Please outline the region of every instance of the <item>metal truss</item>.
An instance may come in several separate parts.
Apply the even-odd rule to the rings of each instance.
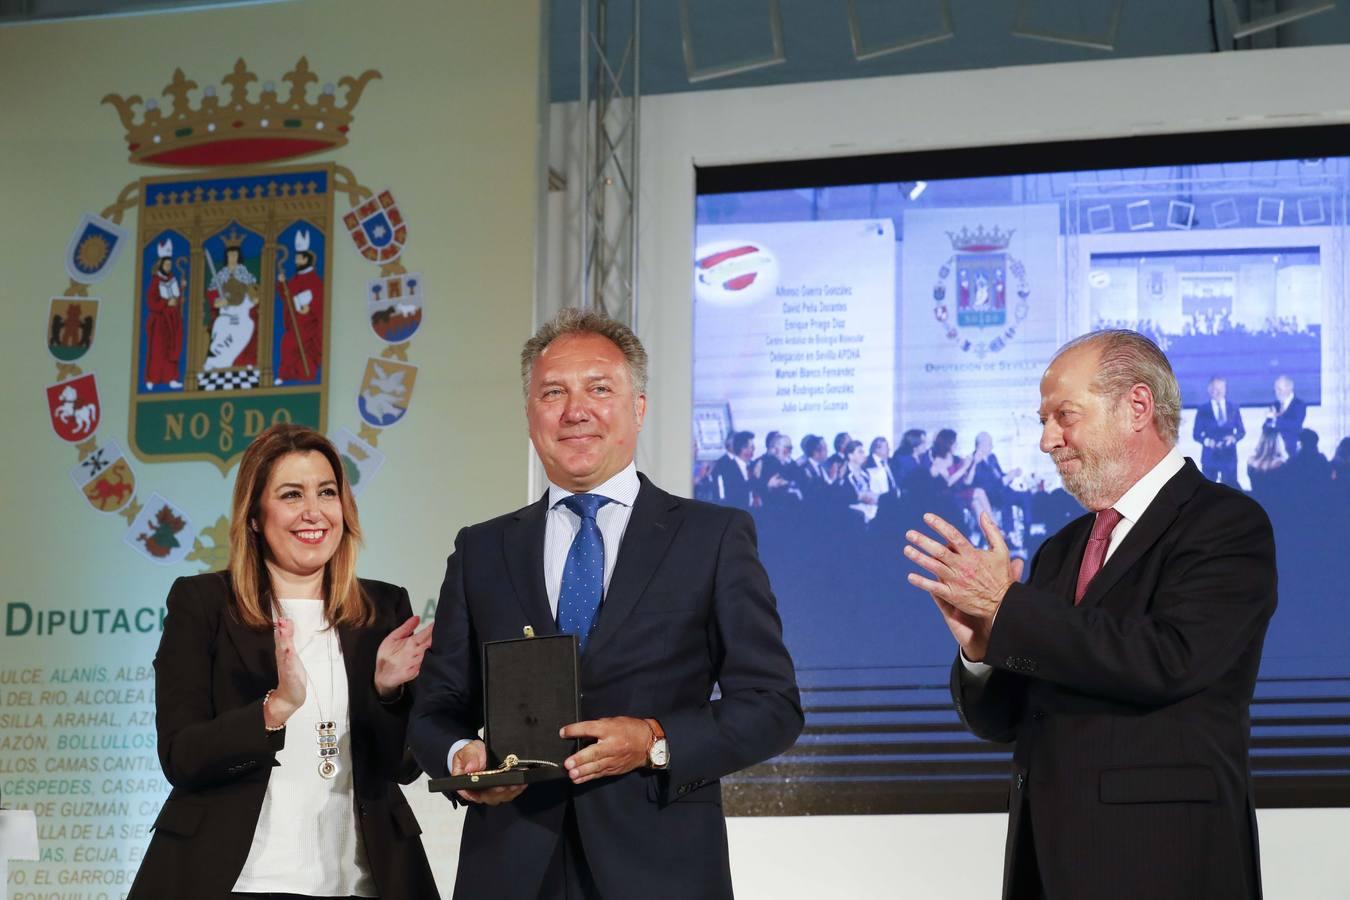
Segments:
[[[636,329],[638,304],[638,264],[640,93],[640,0],[632,0],[627,36],[615,37],[608,0],[581,0],[580,108],[582,116],[581,162],[579,300],[582,307],[593,308]]]

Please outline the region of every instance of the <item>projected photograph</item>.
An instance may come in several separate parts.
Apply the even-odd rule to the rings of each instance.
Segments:
[[[1207,384],[1213,376],[1226,379],[1228,399],[1242,407],[1266,408],[1275,402],[1273,381],[1282,376],[1292,379],[1300,398],[1319,406],[1322,395],[1322,269],[1320,247],[1279,247],[1188,252],[1150,252],[1135,254],[1093,254],[1090,262],[1092,328],[1131,328],[1148,335],[1166,351],[1178,378],[1186,407],[1208,403]]]
[[[1039,449],[1039,377],[1058,345],[1087,331],[1125,327],[1148,334],[1168,355],[1183,391],[1180,451],[1201,463],[1197,411],[1234,407],[1238,471],[1206,474],[1252,493],[1273,517],[1279,551],[1280,607],[1269,629],[1253,713],[1253,762],[1260,806],[1343,805],[1350,800],[1350,650],[1324,635],[1350,633],[1350,605],[1342,600],[1350,569],[1341,545],[1350,531],[1350,463],[1343,210],[1350,158],[1306,155],[1284,159],[1238,157],[1244,137],[1127,143],[1114,153],[1078,144],[952,152],[699,169],[693,274],[694,497],[747,510],[754,517],[801,686],[808,721],[798,744],[782,756],[726,780],[728,811],[752,815],[995,811],[1006,808],[1009,751],[967,734],[953,709],[947,684],[956,646],[927,595],[907,585],[903,533],[934,511],[980,542],[978,515],[990,513],[1015,554],[1029,561],[1044,541],[1085,511],[1062,487],[1054,465]],[[1285,210],[1319,210],[1320,216],[1269,216],[1275,201]]]

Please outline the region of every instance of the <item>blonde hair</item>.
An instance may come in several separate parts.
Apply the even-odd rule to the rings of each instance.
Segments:
[[[325,615],[330,625],[360,627],[372,624],[376,614],[356,575],[356,561],[361,535],[357,510],[340,455],[323,434],[303,426],[284,423],[274,425],[261,432],[245,450],[235,481],[231,514],[229,572],[233,583],[232,608],[239,621],[252,628],[270,627],[277,609],[266,565],[266,544],[262,530],[252,528],[261,513],[261,499],[277,461],[289,454],[319,452],[331,465],[337,483],[343,516],[343,532],[334,555],[326,564],[323,583]]]
[[[1283,466],[1287,461],[1287,455],[1283,446],[1283,438],[1275,428],[1263,428],[1261,435],[1249,461],[1249,466],[1259,471],[1269,471]]]
[[[1068,342],[1056,352],[1055,360],[1074,348],[1087,347],[1097,349],[1100,354],[1091,390],[1114,401],[1124,397],[1137,383],[1149,387],[1154,403],[1153,422],[1160,436],[1172,447],[1177,444],[1181,413],[1181,391],[1167,357],[1153,341],[1138,332],[1124,329],[1109,329],[1083,335]]]
[[[646,393],[647,384],[648,358],[642,343],[628,326],[592,310],[569,307],[561,310],[554,318],[542,325],[524,345],[521,354],[521,373],[523,390],[528,394],[533,365],[546,348],[555,340],[563,336],[593,334],[606,338],[618,348],[625,358],[635,398]]]

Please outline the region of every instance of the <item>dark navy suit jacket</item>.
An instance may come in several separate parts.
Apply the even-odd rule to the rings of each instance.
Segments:
[[[1238,405],[1225,400],[1225,421],[1219,422],[1215,415],[1212,402],[1207,402],[1197,407],[1193,433],[1193,439],[1202,444],[1201,463],[1206,468],[1222,465],[1236,465],[1237,453],[1235,444],[1212,447],[1202,446],[1205,440],[1221,441],[1225,438],[1231,436],[1238,442],[1245,436],[1245,429]]]
[[[668,770],[641,769],[574,787],[566,779],[532,784],[514,801],[494,807],[471,805],[466,811],[455,897],[536,900],[562,833],[567,805],[572,805],[587,860],[601,895],[649,900],[732,897],[720,778],[787,750],[801,731],[803,720],[793,665],[782,640],[781,625],[766,573],[758,559],[752,519],[741,510],[673,497],[639,475],[641,483],[610,582],[580,666],[581,718],[617,716],[656,717],[666,731],[671,758]],[[520,637],[528,624],[538,636],[558,633],[544,584],[545,498],[516,512],[460,531],[439,600],[432,646],[424,660],[409,732],[414,752],[433,778],[447,773],[447,752],[456,740],[475,737],[482,722],[480,659],[482,642]]]

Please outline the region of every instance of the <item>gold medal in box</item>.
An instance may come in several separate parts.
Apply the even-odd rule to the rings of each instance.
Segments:
[[[490,787],[523,784],[568,777],[562,763],[579,748],[578,740],[559,738],[560,728],[579,720],[578,658],[576,637],[571,634],[483,643],[482,664],[485,739],[490,767],[482,772],[433,779],[428,783],[431,791],[483,790]]]

